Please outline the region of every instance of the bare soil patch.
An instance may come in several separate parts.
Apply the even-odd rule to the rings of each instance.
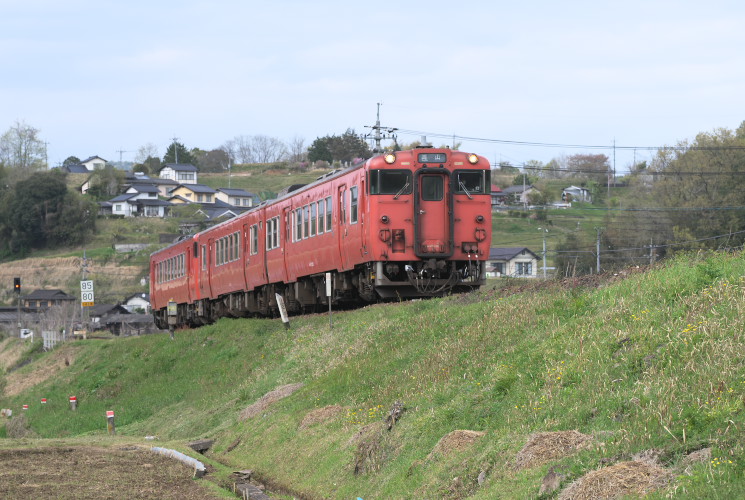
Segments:
[[[575,453],[580,450],[590,446],[593,442],[592,436],[587,435],[575,430],[568,431],[546,432],[536,433],[530,436],[529,440],[517,455],[516,459],[515,468],[519,469],[537,466]]]
[[[73,345],[68,343],[54,350],[54,352],[42,361],[33,363],[33,368],[29,371],[15,371],[7,375],[6,380],[6,384],[4,392],[6,396],[15,396],[32,387],[43,382],[52,377],[56,376],[68,366],[74,363],[77,352]]]
[[[4,372],[9,368],[15,365],[22,355],[26,345],[18,339],[8,338],[0,342],[0,372]]]
[[[643,496],[657,489],[664,488],[672,477],[671,473],[659,466],[647,462],[637,461],[628,461],[593,471],[583,476],[563,490],[559,496],[559,500],[580,500],[613,499],[628,496]]]
[[[64,448],[0,449],[0,498],[108,499],[134,498],[139,499],[185,499],[190,500],[220,498],[216,493],[192,479],[193,470],[178,461],[164,457],[142,448],[132,447],[113,449],[90,447],[68,447]]]
[[[344,408],[338,405],[331,405],[313,410],[306,414],[306,415],[301,422],[299,428],[304,429],[320,423],[324,423],[332,420],[344,412]]]
[[[295,383],[282,386],[264,395],[257,401],[244,409],[240,414],[240,421],[253,417],[263,412],[274,403],[289,396],[298,390],[303,386],[303,383]]]
[[[456,430],[446,435],[441,438],[427,457],[428,460],[438,456],[447,456],[451,454],[461,452],[471,447],[479,439],[485,435],[485,432],[474,431],[470,430]]]

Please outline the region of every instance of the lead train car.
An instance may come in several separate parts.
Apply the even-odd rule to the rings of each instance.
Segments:
[[[482,286],[491,239],[490,165],[485,157],[447,149],[421,148],[377,156],[345,170],[332,172],[275,200],[271,200],[232,219],[184,239],[150,255],[151,302],[157,326],[167,328],[167,303],[176,302],[176,325],[196,326],[212,322],[223,316],[276,315],[278,308],[275,294],[280,294],[290,312],[312,311],[327,306],[325,274],[332,273],[332,304],[371,302],[381,299],[441,296]]]

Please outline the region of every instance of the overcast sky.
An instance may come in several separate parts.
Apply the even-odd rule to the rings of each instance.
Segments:
[[[267,135],[286,141],[299,136],[309,144],[317,137],[342,133],[349,127],[362,134],[375,123],[376,103],[381,102],[381,125],[400,128],[399,142],[412,142],[423,132],[436,145],[463,142],[463,149],[515,164],[579,153],[614,153],[611,149],[517,146],[498,141],[598,146],[641,147],[670,145],[719,128],[736,129],[745,118],[745,3],[740,1],[508,2],[494,0],[432,1],[204,1],[0,0],[0,134],[19,121],[39,129],[48,146],[49,163],[56,166],[69,156],[134,160],[137,149],[149,142],[157,146],[162,157],[173,136],[189,148],[213,149],[238,135]],[[632,161],[634,151],[616,149],[616,165],[620,171]],[[639,149],[635,158],[649,159],[651,152]]]

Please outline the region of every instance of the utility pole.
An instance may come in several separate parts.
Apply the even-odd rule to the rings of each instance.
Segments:
[[[178,150],[176,145],[178,138],[179,137],[173,137],[172,139],[174,147],[175,163],[176,164],[178,164]]]
[[[122,155],[124,152],[128,152],[130,151],[120,149],[115,151],[118,152],[120,157],[120,165],[122,162]]]
[[[374,140],[375,146],[372,153],[379,153],[383,151],[381,143],[382,139],[391,139],[396,140],[396,136],[394,133],[398,128],[384,127],[380,126],[380,107],[383,103],[377,103],[377,118],[375,126],[366,126],[367,128],[371,128],[373,132],[365,135],[364,138]]]
[[[596,227],[597,234],[596,251],[596,270],[597,274],[600,274],[600,236],[602,232],[602,228],[600,227]]]
[[[545,280],[547,276],[546,271],[546,234],[548,231],[548,229],[541,228],[539,227],[538,229],[543,231],[543,276],[544,280]]]

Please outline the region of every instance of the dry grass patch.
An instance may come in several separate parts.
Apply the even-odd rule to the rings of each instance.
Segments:
[[[67,344],[60,347],[48,356],[34,363],[29,371],[23,370],[19,371],[15,371],[7,375],[6,380],[6,384],[4,392],[6,396],[15,396],[34,386],[43,382],[57,375],[70,365],[74,363],[76,355],[76,349],[71,345]]]
[[[634,461],[620,463],[612,466],[593,471],[583,476],[563,490],[559,496],[559,500],[586,500],[613,499],[625,496],[643,496],[655,490],[665,487],[672,477],[671,473],[662,467],[646,462]]]
[[[8,338],[0,342],[0,373],[15,365],[22,355],[26,346],[24,342],[14,338]]]
[[[239,419],[242,421],[255,416],[263,412],[274,403],[291,395],[298,390],[305,384],[301,383],[295,383],[282,386],[262,396],[259,400],[242,410]]]
[[[546,463],[552,460],[558,459],[575,453],[590,446],[594,441],[592,437],[575,430],[567,431],[543,432],[531,435],[527,442],[517,455],[515,465],[515,469],[520,469],[532,467]]]
[[[437,456],[448,456],[452,454],[461,452],[471,447],[479,439],[485,435],[485,432],[474,431],[470,430],[456,430],[442,437],[438,442],[430,453],[427,458],[429,460]]]
[[[344,412],[344,408],[338,405],[331,405],[313,410],[306,414],[299,426],[300,429],[305,429],[316,424],[323,423],[333,420],[339,415]]]

